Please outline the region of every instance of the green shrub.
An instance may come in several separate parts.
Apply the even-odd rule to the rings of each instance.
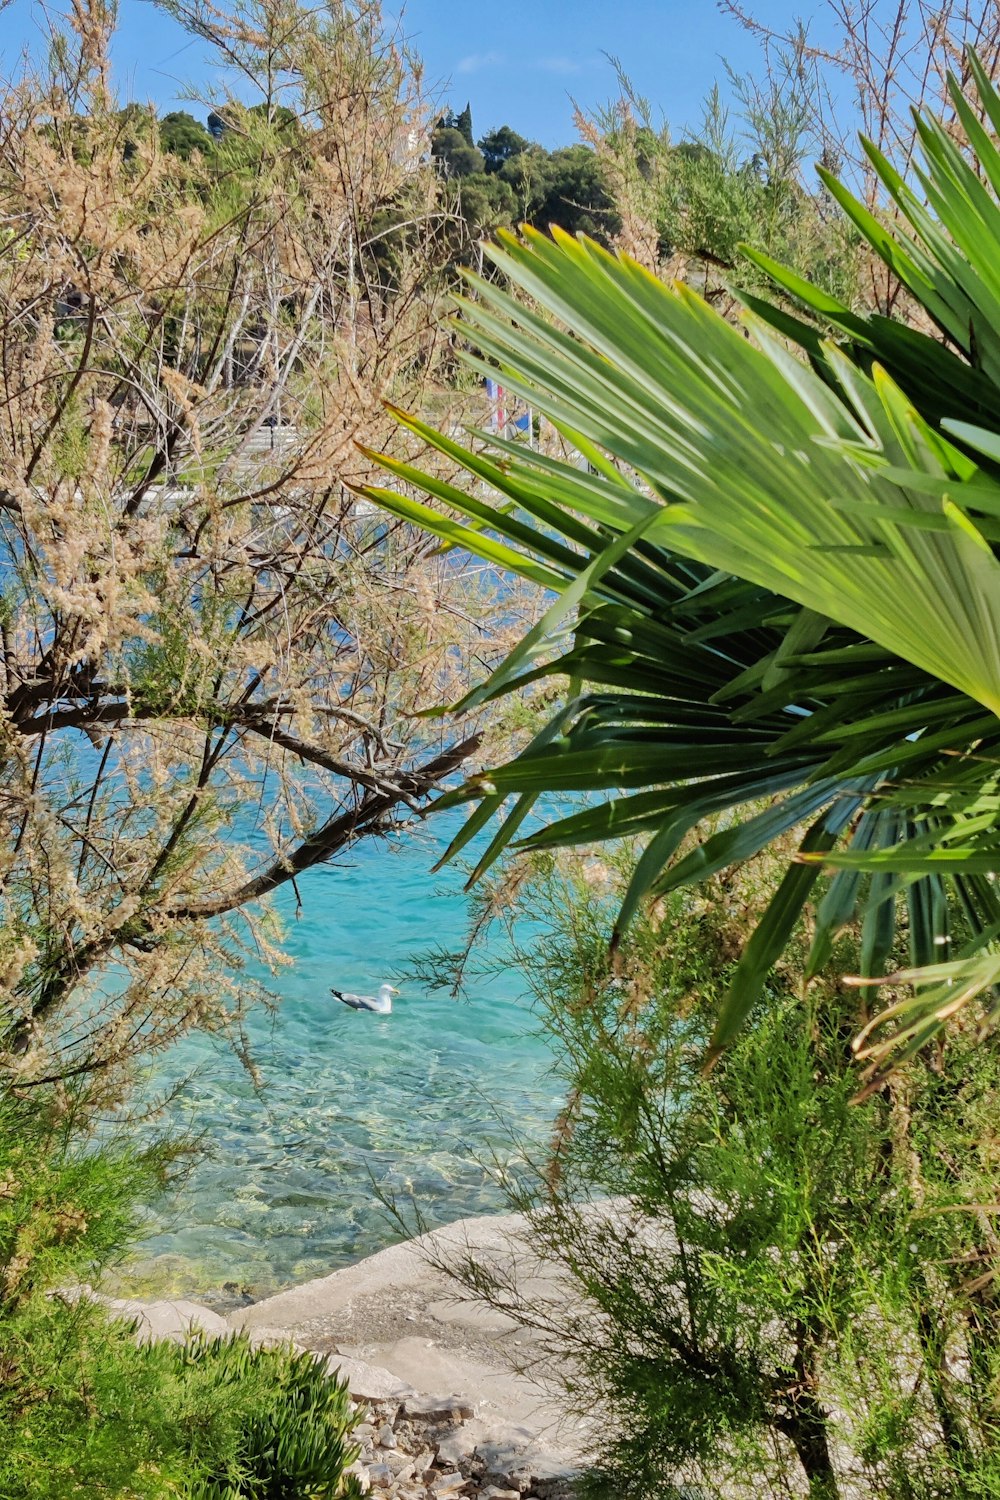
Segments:
[[[69,1291],[124,1254],[137,1230],[137,1206],[159,1187],[171,1154],[160,1146],[142,1154],[114,1144],[98,1148],[83,1137],[68,1098],[39,1092],[20,1097],[10,1090],[0,1094],[0,1458],[1,1500],[330,1500],[359,1493],[343,1472],[355,1455],[348,1438],[354,1420],[346,1387],[329,1377],[314,1356],[283,1350],[253,1350],[245,1338],[137,1346],[130,1325],[111,1319],[101,1305]]]
[[[550,1153],[512,1189],[512,1205],[529,1213],[533,1243],[577,1289],[573,1304],[542,1302],[471,1260],[458,1270],[465,1283],[536,1330],[579,1409],[604,1412],[609,1436],[585,1493],[608,1500],[657,1500],[685,1482],[706,1496],[877,1496],[895,1500],[1000,1497],[1000,1304],[994,1292],[1000,1055],[959,1028],[944,1055],[914,1060],[863,1106],[852,1102],[859,1083],[849,1044],[858,1023],[858,992],[849,988],[803,989],[797,969],[806,952],[803,936],[749,1026],[706,1079],[703,1068],[720,992],[776,877],[777,859],[717,880],[699,902],[679,895],[639,923],[612,961],[606,936],[620,897],[620,882],[605,864],[540,861],[520,889],[520,904],[537,925],[522,961],[557,1047],[569,1097]]]
[[[169,1411],[160,1398],[157,1372],[123,1325],[111,1324],[98,1305],[51,1293],[92,1278],[128,1247],[137,1229],[136,1205],[160,1187],[170,1155],[161,1146],[142,1153],[111,1145],[99,1150],[81,1132],[71,1096],[38,1090],[19,1095],[11,1087],[0,1093],[0,1431],[0,1495],[9,1500],[58,1500],[74,1495],[155,1497],[172,1494],[168,1456]]]
[[[330,1500],[352,1492],[344,1487],[343,1472],[360,1451],[348,1442],[355,1420],[347,1387],[327,1374],[323,1361],[309,1353],[253,1349],[244,1338],[198,1340],[169,1350],[177,1364],[182,1396],[176,1412],[199,1476],[185,1492],[194,1500],[270,1500]],[[219,1396],[232,1396],[224,1443],[219,1443]]]
[[[92,1500],[281,1500],[332,1500],[357,1492],[343,1470],[357,1455],[348,1438],[355,1419],[346,1387],[329,1376],[313,1355],[253,1348],[243,1337],[137,1346],[128,1325],[108,1318],[101,1307],[85,1300],[73,1306],[42,1298],[24,1306],[13,1327],[4,1328],[0,1420],[6,1437],[0,1459],[0,1492],[6,1500],[59,1500],[76,1495]]]
[[[170,1398],[157,1363],[135,1344],[128,1326],[110,1322],[102,1308],[84,1299],[73,1307],[37,1294],[0,1322],[0,1424],[5,1436],[0,1458],[0,1493],[8,1500],[64,1500],[73,1495],[95,1500],[154,1500],[182,1494],[179,1444],[173,1438],[174,1420]]]

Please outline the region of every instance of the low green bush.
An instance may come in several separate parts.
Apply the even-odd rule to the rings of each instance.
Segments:
[[[345,1469],[357,1454],[349,1439],[354,1419],[348,1393],[311,1354],[252,1348],[245,1337],[137,1346],[131,1325],[109,1317],[103,1306],[71,1290],[122,1255],[137,1232],[137,1209],[161,1184],[171,1154],[160,1146],[141,1153],[114,1144],[99,1148],[82,1137],[67,1098],[8,1092],[0,1094],[0,1495],[3,1500],[331,1500],[361,1494]]]
[[[0,1457],[0,1494],[7,1500],[106,1500],[328,1500],[361,1493],[344,1470],[358,1454],[349,1439],[355,1420],[346,1386],[327,1375],[322,1363],[309,1354],[252,1348],[243,1337],[137,1346],[129,1325],[109,1319],[102,1308],[85,1300],[69,1307],[55,1298],[25,1304],[16,1320],[2,1328],[0,1420],[5,1439]]]
[[[183,1493],[192,1500],[331,1500],[355,1493],[355,1487],[344,1479],[344,1469],[358,1456],[359,1448],[350,1444],[350,1431],[356,1422],[346,1385],[330,1377],[323,1361],[309,1353],[253,1349],[245,1338],[195,1340],[185,1346],[165,1346],[156,1352],[174,1367],[180,1396],[175,1410],[191,1464],[199,1473]],[[220,1441],[220,1408],[225,1411],[224,1441]]]
[[[110,1322],[102,1308],[84,1299],[72,1307],[38,1293],[0,1316],[0,1423],[4,1436],[0,1457],[0,1493],[8,1500],[92,1500],[162,1500],[183,1494],[180,1444],[176,1440],[170,1390],[166,1390],[156,1363],[137,1347],[127,1326]]]

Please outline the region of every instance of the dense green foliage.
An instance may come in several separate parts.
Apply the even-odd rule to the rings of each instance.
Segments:
[[[119,1253],[135,1231],[136,1204],[161,1188],[173,1153],[158,1145],[142,1153],[110,1145],[101,1151],[80,1149],[80,1123],[71,1100],[50,1095],[47,1091],[18,1093],[8,1088],[0,1096],[0,1309],[7,1314],[57,1283],[81,1279]]]
[[[555,1048],[569,1100],[548,1158],[520,1180],[511,1205],[529,1213],[532,1242],[574,1287],[580,1300],[569,1304],[470,1261],[461,1279],[539,1332],[577,1408],[608,1413],[612,1430],[585,1493],[611,1500],[667,1496],[672,1483],[692,1482],[699,1497],[774,1497],[805,1492],[819,1500],[847,1493],[897,1500],[993,1499],[1000,1491],[1000,1312],[994,1292],[992,1207],[995,1191],[1000,1054],[962,1037],[937,1068],[913,1064],[874,1099],[857,1108],[849,1040],[859,1015],[857,992],[828,988],[804,1009],[799,991],[808,942],[799,930],[749,1025],[706,1080],[700,1066],[717,1008],[747,930],[781,874],[777,860],[758,860],[733,877],[712,880],[696,899],[680,892],[636,921],[612,962],[605,936],[631,862],[624,853],[613,870],[593,858],[535,856],[518,886],[517,905],[532,921],[532,941],[519,955]]]
[[[206,154],[211,151],[215,143],[209,130],[186,111],[170,112],[162,117],[159,123],[160,144],[163,150],[187,160],[196,150]]]
[[[549,151],[504,125],[474,142],[470,104],[459,114],[444,114],[430,135],[429,152],[441,179],[455,191],[448,205],[455,217],[448,230],[458,262],[472,260],[477,238],[526,221],[546,228],[553,223],[572,233],[580,231],[608,244],[620,222],[599,156],[589,145],[578,143]],[[130,160],[138,142],[156,129],[161,151],[186,163],[197,151],[222,183],[234,178],[238,189],[229,207],[235,212],[242,197],[250,193],[261,161],[309,139],[288,107],[258,104],[248,108],[231,103],[219,112],[211,111],[205,124],[187,111],[173,111],[157,119],[134,104],[119,112],[123,154]],[[385,204],[372,236],[379,268],[384,274],[392,247],[387,241],[395,234],[396,248],[406,244],[406,230],[415,208],[406,192]]]
[[[136,1230],[136,1202],[157,1190],[164,1164],[161,1152],[144,1156],[110,1147],[100,1153],[80,1144],[74,1111],[63,1101],[33,1093],[19,1099],[7,1089],[0,1097],[0,1423],[5,1437],[0,1449],[0,1493],[12,1500],[62,1500],[71,1494],[156,1496],[168,1493],[162,1468],[145,1464],[163,1447],[162,1431],[168,1417],[154,1399],[156,1382],[124,1326],[110,1326],[103,1310],[86,1300],[71,1303],[45,1295],[52,1288],[80,1283],[121,1252]]]
[[[312,1354],[255,1349],[243,1338],[197,1340],[184,1347],[165,1345],[149,1356],[180,1390],[171,1412],[184,1442],[186,1464],[197,1477],[189,1485],[191,1500],[280,1500],[301,1496],[305,1500],[330,1500],[361,1494],[354,1481],[344,1480],[343,1469],[357,1456],[358,1448],[350,1446],[350,1430],[355,1420],[346,1387],[327,1374],[323,1359]]]
[[[460,116],[442,115],[431,136],[430,152],[442,176],[456,187],[460,217],[461,241],[458,258],[470,260],[476,238],[519,223],[532,223],[544,230],[555,224],[570,233],[582,232],[606,244],[617,230],[619,221],[599,157],[589,145],[578,144],[549,151],[521,136],[507,125],[492,130],[473,145],[471,108],[467,105]]]
[[[119,1259],[139,1228],[138,1206],[160,1188],[170,1155],[160,1146],[141,1154],[124,1147],[83,1145],[78,1123],[65,1099],[14,1096],[0,1095],[0,1430],[0,1492],[6,1500],[134,1500],[288,1500],[327,1500],[354,1493],[342,1473],[355,1455],[348,1438],[354,1420],[348,1394],[312,1355],[251,1348],[245,1339],[137,1346],[129,1324],[111,1320],[103,1306],[69,1291]]]
[[[167,1500],[327,1500],[360,1493],[343,1470],[356,1455],[349,1436],[354,1417],[346,1389],[331,1378],[313,1355],[254,1349],[243,1338],[136,1346],[129,1325],[110,1321],[103,1309],[85,1300],[69,1308],[57,1298],[26,1303],[15,1319],[2,1319],[4,1373],[0,1401],[5,1440],[0,1460],[0,1484],[5,1500],[63,1500],[73,1494],[93,1500]]]
[[[387,468],[471,520],[467,526],[391,490],[370,491],[386,508],[553,590],[557,602],[489,680],[461,708],[538,684],[570,679],[573,694],[521,755],[477,778],[447,801],[478,798],[480,806],[452,847],[455,853],[515,795],[515,807],[478,866],[481,871],[513,837],[540,794],[553,789],[594,793],[586,808],[531,835],[530,848],[644,834],[650,839],[622,905],[617,936],[645,898],[695,884],[800,830],[786,874],[746,947],[722,1003],[711,1049],[716,1056],[745,1023],[824,868],[838,871],[821,900],[807,978],[828,967],[841,931],[856,918],[864,924],[857,965],[864,983],[914,984],[859,1033],[875,1087],[888,1057],[911,1056],[982,995],[989,999],[1000,977],[997,802],[1000,694],[1000,362],[1000,312],[995,269],[1000,239],[1000,152],[956,87],[956,106],[978,157],[972,165],[933,118],[920,120],[926,166],[917,177],[936,219],[873,147],[869,154],[901,214],[891,233],[828,175],[825,182],[872,249],[901,281],[933,331],[877,316],[864,317],[787,270],[762,262],[815,317],[812,323],[750,297],[745,332],[732,327],[685,286],[665,287],[635,264],[589,243],[530,235],[489,252],[505,283],[480,281],[463,314],[478,370],[501,365],[505,385],[547,418],[589,461],[589,469],[500,440],[498,458],[468,452],[411,418],[407,424],[481,482],[470,494],[389,459]],[[1000,100],[979,67],[980,110],[994,131],[1000,126]],[[901,912],[909,943],[909,967],[887,974]],[[692,850],[685,841],[691,830],[718,812],[726,818]]]

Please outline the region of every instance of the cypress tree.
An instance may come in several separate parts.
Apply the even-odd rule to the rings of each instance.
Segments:
[[[474,142],[471,109],[471,102],[467,102],[465,109],[458,115],[454,122],[454,126],[464,137],[470,147],[474,147]]]

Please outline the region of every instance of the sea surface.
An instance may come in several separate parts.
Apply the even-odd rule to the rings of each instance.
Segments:
[[[166,1128],[200,1135],[204,1149],[186,1180],[153,1208],[127,1284],[134,1290],[259,1295],[349,1264],[403,1237],[387,1214],[378,1192],[393,1194],[414,1222],[414,1207],[429,1225],[504,1208],[502,1180],[528,1146],[543,1141],[562,1100],[550,1053],[527,998],[524,979],[495,941],[488,953],[493,974],[469,980],[467,998],[457,999],[398,976],[417,953],[440,945],[459,949],[467,936],[469,906],[457,867],[433,875],[430,868],[443,849],[451,820],[445,815],[418,825],[396,843],[365,839],[340,863],[314,870],[300,880],[301,911],[289,886],[277,896],[291,966],[266,979],[278,1009],[253,1013],[247,1033],[260,1078],[259,1088],[228,1046],[202,1037],[187,1038],[147,1081],[150,1093],[184,1079],[165,1116]],[[397,983],[401,991],[388,1018],[351,1011],[330,996],[330,986],[371,994],[384,979]]]

